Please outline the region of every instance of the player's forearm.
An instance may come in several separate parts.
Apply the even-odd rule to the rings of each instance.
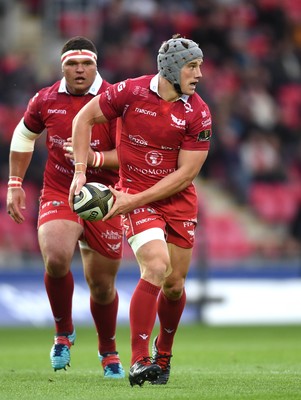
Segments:
[[[21,152],[11,151],[9,157],[9,176],[15,176],[19,177],[23,179],[25,176],[27,170],[31,161],[33,152]]]
[[[73,154],[75,167],[75,171],[80,170],[85,172],[87,167],[88,161],[88,154],[90,146],[92,126],[88,123],[84,122],[76,116],[73,122],[72,134]],[[76,166],[81,166],[80,168]]]
[[[104,156],[104,161],[103,168],[110,169],[118,169],[119,167],[119,163],[118,159],[117,150],[115,149],[112,150],[103,152]]]
[[[98,103],[98,95],[80,110],[73,120],[72,127],[72,140],[74,157],[75,165],[75,171],[80,170],[85,171],[84,165],[87,167],[88,153],[90,145],[91,138],[92,128],[96,123],[103,123],[107,121],[101,112]],[[76,168],[78,164],[80,167]]]

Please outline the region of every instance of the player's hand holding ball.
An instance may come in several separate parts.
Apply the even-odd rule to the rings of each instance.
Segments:
[[[86,183],[82,188],[79,194],[74,196],[73,203],[73,208],[76,213],[83,219],[89,221],[97,221],[102,219],[110,211],[112,207],[114,202],[114,198],[112,193],[107,186],[97,182],[92,182],[90,183]]]

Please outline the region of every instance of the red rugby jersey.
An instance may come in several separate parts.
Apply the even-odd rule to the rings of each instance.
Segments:
[[[157,94],[158,86],[158,75],[151,75],[128,80],[114,84],[107,89],[105,93],[100,96],[99,105],[108,120],[122,115],[122,127],[119,152],[120,162],[120,186],[140,190],[144,190],[174,171],[177,167],[178,154],[180,149],[195,151],[208,150],[211,136],[211,115],[207,105],[197,93],[190,96],[183,95],[180,99],[174,102],[168,102],[164,100]]]
[[[74,172],[74,167],[72,162],[64,157],[64,153],[63,144],[67,138],[72,136],[72,120],[80,109],[96,95],[101,93],[109,87],[109,83],[103,80],[98,73],[95,81],[90,89],[88,94],[81,96],[71,95],[67,93],[64,79],[55,83],[50,87],[42,88],[29,102],[24,117],[25,124],[30,131],[37,133],[46,132],[46,143],[48,151],[48,157],[44,173],[44,178],[43,187],[46,189],[53,189],[68,194]],[[95,150],[101,151],[114,149],[116,144],[116,120],[109,123],[94,126],[92,131],[91,142],[91,147]],[[106,185],[114,185],[118,180],[118,172],[114,170],[87,168],[87,182],[98,181]]]

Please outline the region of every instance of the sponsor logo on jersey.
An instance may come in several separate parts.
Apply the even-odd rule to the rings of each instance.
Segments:
[[[211,136],[211,132],[208,128],[207,130],[204,130],[200,132],[197,138],[197,141],[209,141],[209,140]]]
[[[54,136],[50,136],[49,138],[49,142],[53,144],[51,145],[58,147],[62,147],[65,141],[66,140],[56,135]]]
[[[157,166],[160,165],[163,159],[163,154],[156,151],[150,151],[145,155],[145,159],[148,164],[153,166]]]
[[[135,112],[142,114],[147,115],[154,117],[158,116],[156,115],[158,114],[154,111],[143,109],[136,107],[135,110]]]
[[[114,244],[107,243],[107,247],[114,252],[117,253],[119,252],[121,246],[121,242]]]
[[[176,149],[168,146],[162,145],[161,144],[161,149],[164,150],[170,150],[171,151]],[[177,148],[179,151],[180,147],[180,146],[178,146]]]
[[[147,98],[149,94],[149,90],[150,89],[139,86],[135,86],[133,90],[133,94],[136,96],[138,96],[138,95],[142,97]]]
[[[140,86],[135,86],[133,90],[133,93],[135,96],[138,95],[141,88]]]
[[[149,144],[148,143],[144,138],[139,135],[129,135],[129,139],[131,143],[137,146],[140,146],[145,147]]]
[[[47,110],[48,114],[61,114],[66,115],[67,113],[67,111],[66,110],[58,109],[49,109]]]
[[[60,165],[56,164],[55,165],[55,169],[64,174],[69,175],[73,175],[74,173],[74,171],[72,170],[70,170]],[[71,160],[72,164],[74,163],[73,159],[72,162]]]
[[[119,83],[117,87],[118,92],[121,92],[126,86],[126,85],[125,81],[123,81]]]
[[[195,234],[196,220],[190,220],[192,221],[187,221],[183,222],[183,227],[186,228],[187,233],[190,237],[189,241],[190,240],[192,243],[194,240]]]
[[[48,215],[55,214],[57,213],[57,209],[53,210],[50,210],[46,212],[41,214],[39,218],[41,220],[43,218],[47,217]]]
[[[43,209],[50,206],[51,205],[55,207],[57,207],[64,204],[64,202],[62,201],[55,200],[53,201],[49,201],[45,203],[41,206],[41,209]]]
[[[149,213],[153,213],[153,214],[157,212],[153,209],[154,208],[148,207],[146,208],[138,208],[133,210],[133,214],[140,214],[138,213],[148,211]]]
[[[129,230],[130,228],[128,221],[127,223],[128,219],[127,218],[123,218],[123,227],[126,235]]]
[[[116,240],[121,239],[122,236],[118,233],[120,232],[106,230],[106,232],[102,232],[101,236],[107,240]]]
[[[186,221],[182,223],[184,224],[183,225],[185,228],[188,227],[195,225],[195,221]]]
[[[110,93],[108,89],[105,91],[105,93],[106,97],[109,102],[111,101],[111,97],[112,98]]]
[[[149,90],[148,88],[144,88],[142,87],[140,91],[140,96],[147,98],[149,94]]]
[[[140,174],[145,175],[161,176],[170,174],[175,171],[175,168],[169,168],[165,169],[159,168],[140,168],[136,166],[129,164],[127,164],[127,167],[129,171],[133,171]]]
[[[208,118],[202,121],[202,125],[204,128],[210,125],[211,123],[211,119],[209,116]]]
[[[193,109],[190,103],[186,102],[187,103],[184,103],[185,112],[187,113],[189,112],[193,112]]]
[[[195,233],[194,230],[188,230],[187,233],[192,237],[194,237]]]
[[[140,220],[139,219],[136,223],[136,226],[142,225],[151,221],[155,220],[155,218],[147,217],[149,218],[144,218]]]
[[[171,125],[173,126],[181,129],[185,129],[186,124],[186,120],[183,120],[178,118],[172,114],[171,113],[171,118],[173,122]]]

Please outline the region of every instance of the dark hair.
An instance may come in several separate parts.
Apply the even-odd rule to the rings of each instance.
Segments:
[[[93,42],[85,37],[80,36],[76,36],[68,40],[64,45],[61,52],[61,55],[67,51],[74,50],[89,50],[93,52],[97,55],[97,50]]]

